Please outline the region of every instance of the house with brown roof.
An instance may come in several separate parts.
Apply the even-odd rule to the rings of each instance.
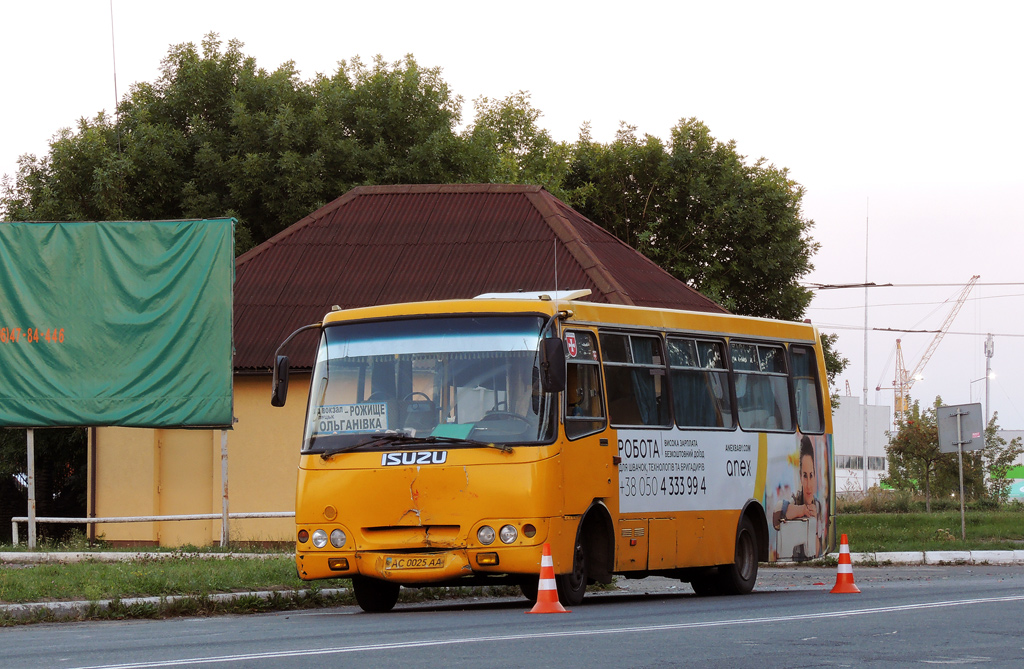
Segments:
[[[104,517],[221,513],[226,479],[231,512],[293,512],[296,471],[305,407],[300,398],[307,393],[316,342],[314,334],[300,334],[286,350],[292,360],[291,396],[298,399],[279,409],[270,408],[270,374],[276,348],[298,327],[319,321],[332,308],[472,297],[486,292],[547,291],[554,289],[590,289],[589,301],[722,313],[724,309],[668,274],[651,261],[538,186],[482,184],[370,186],[353,189],[236,259],[234,306],[234,428],[227,437],[227,458],[222,458],[222,434],[210,431],[97,428],[91,441],[89,514]],[[100,525],[96,535],[120,544],[153,545],[208,545],[221,537],[220,520],[191,520]],[[249,541],[291,541],[294,523],[288,518],[231,520],[230,539]]]

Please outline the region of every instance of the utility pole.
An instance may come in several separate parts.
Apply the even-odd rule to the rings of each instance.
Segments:
[[[985,342],[984,351],[986,359],[985,390],[985,428],[987,429],[991,416],[990,399],[990,383],[992,374],[991,369],[991,360],[994,354],[994,346],[993,335],[989,333]]]
[[[868,281],[869,204],[869,199],[866,205],[865,234],[865,274],[864,313],[864,371],[863,375],[862,438],[863,493],[867,494],[868,490],[868,410],[867,406],[868,400]]]

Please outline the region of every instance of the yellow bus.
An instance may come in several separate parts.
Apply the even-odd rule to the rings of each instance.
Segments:
[[[659,574],[689,582],[699,595],[746,593],[754,587],[759,562],[798,561],[822,556],[834,547],[834,475],[829,398],[818,331],[808,324],[737,316],[590,303],[584,290],[545,294],[491,294],[468,300],[412,303],[334,311],[312,327],[322,331],[312,376],[299,464],[296,505],[296,564],[301,579],[351,578],[357,603],[368,612],[388,611],[395,605],[401,586],[518,584],[527,599],[536,599],[542,544],[550,544],[560,602],[575,606],[582,601],[588,584]],[[287,392],[288,356],[278,355],[275,364],[273,404],[283,405]]]

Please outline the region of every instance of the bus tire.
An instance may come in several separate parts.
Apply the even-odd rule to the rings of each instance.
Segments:
[[[519,587],[522,594],[531,604],[535,604],[537,600],[539,587],[539,580],[535,577],[531,577],[526,580],[520,580]]]
[[[366,577],[366,576],[357,575],[352,577],[353,590],[357,603],[363,611],[370,613],[382,613],[390,611],[396,605],[400,589],[399,584]]]
[[[721,594],[730,595],[745,594],[750,592],[753,588],[757,578],[758,566],[758,549],[756,532],[753,524],[749,517],[743,516],[740,521],[737,530],[734,560],[732,564],[720,566],[718,570],[718,587]]]
[[[575,541],[572,572],[565,574],[559,574],[555,576],[556,585],[559,601],[563,606],[575,606],[582,603],[587,589],[587,568],[583,532],[579,530]]]
[[[694,577],[690,580],[690,584],[696,595],[702,597],[716,596],[722,593],[719,584],[719,574],[712,568]]]

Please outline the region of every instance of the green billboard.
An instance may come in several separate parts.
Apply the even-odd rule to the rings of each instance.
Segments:
[[[234,219],[180,221],[0,223],[0,427],[102,426],[165,427],[230,427],[232,420],[232,317],[234,270]]]

